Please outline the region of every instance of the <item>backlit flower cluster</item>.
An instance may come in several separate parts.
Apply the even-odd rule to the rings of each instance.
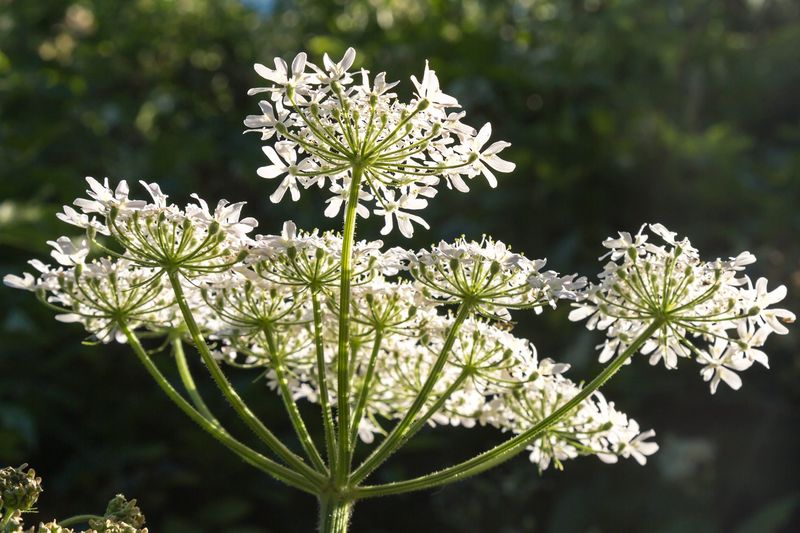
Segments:
[[[60,218],[85,229],[88,238],[73,240],[63,237],[51,243],[57,266],[31,261],[39,275],[5,276],[6,285],[36,292],[44,303],[59,311],[58,321],[81,323],[99,342],[124,341],[121,324],[163,337],[183,331],[176,296],[163,274],[175,270],[185,279],[181,294],[219,359],[234,367],[262,369],[265,383],[275,391],[284,387],[293,398],[319,402],[322,378],[333,402],[337,399],[336,353],[342,236],[333,232],[305,232],[288,221],[276,235],[249,235],[256,222],[240,218],[241,205],[221,202],[213,214],[201,198],[183,209],[168,202],[156,184],[143,184],[152,201],[131,199],[125,182],[113,188],[89,178],[88,198],[75,200],[77,210],[66,206]],[[387,422],[404,417],[443,350],[455,319],[451,307],[469,302],[475,315],[462,324],[451,349],[444,354],[448,361],[431,394],[428,423],[470,427],[483,423],[516,433],[526,424],[518,403],[530,395],[551,395],[538,413],[556,409],[566,383],[578,388],[559,374],[567,367],[538,359],[533,345],[503,329],[511,309],[555,307],[559,299],[578,300],[583,281],[542,269],[544,263],[510,252],[503,243],[486,238],[479,243],[461,239],[416,252],[395,248],[384,250],[381,241],[356,241],[352,252],[351,349],[353,370],[349,401],[360,417],[355,430],[365,443],[386,432]],[[581,429],[570,437],[572,456],[588,453],[616,454],[618,450],[593,441],[578,449],[573,445],[584,437],[586,408],[576,411]],[[566,458],[553,444],[535,456],[540,467]],[[548,440],[566,438],[572,421],[565,420],[557,433],[548,432]],[[318,340],[323,349],[324,375],[318,374]],[[602,443],[626,441],[622,433]],[[101,255],[92,259],[91,244]]]
[[[720,381],[739,389],[738,371],[769,360],[761,349],[770,333],[785,334],[794,314],[773,306],[786,296],[785,286],[769,291],[765,278],[753,282],[742,271],[756,259],[747,252],[726,260],[703,261],[695,247],[658,224],[644,225],[639,232],[605,240],[607,261],[597,283],[587,286],[585,278],[544,269],[546,260],[532,260],[487,236],[476,242],[464,237],[421,250],[385,249],[381,241],[355,239],[356,217],[384,216],[383,235],[397,228],[409,238],[416,224],[428,227],[419,214],[440,183],[467,192],[467,180],[482,174],[493,188],[497,184],[493,171],[509,172],[515,167],[498,155],[509,143],[489,142],[490,124],[477,131],[463,124],[456,99],[442,92],[436,75],[427,65],[410,102],[400,103],[384,73],[351,72],[356,53],[350,48],[338,63],[325,56],[321,68],[299,53],[290,64],[275,58],[274,68],[256,64],[256,72],[272,84],[249,92],[264,95],[260,115],[246,117],[245,125],[272,143],[264,148],[269,164],[257,170],[263,178],[281,180],[270,200],[299,199],[300,188],[320,187],[330,192],[324,214],[332,218],[344,211],[343,232],[304,231],[289,220],[278,234],[255,235],[256,219],[241,216],[244,204],[220,200],[214,209],[197,195],[184,207],[171,203],[158,184],[141,182],[150,199],[134,199],[125,180],[115,186],[89,178],[87,194],[57,216],[86,235],[50,241],[54,266],[31,260],[35,274],[6,275],[5,285],[33,292],[65,322],[81,323],[96,342],[129,342],[146,368],[179,407],[225,445],[284,481],[320,496],[331,479],[353,488],[424,426],[491,426],[514,436],[474,461],[500,460],[526,449],[540,470],[581,455],[595,455],[607,463],[630,457],[641,463],[659,448],[637,422],[618,410],[597,389],[637,351],[673,369],[679,358],[695,358],[714,393]],[[563,300],[573,303],[569,318],[606,332],[599,359],[610,364],[585,386],[563,376],[569,366],[539,357],[533,344],[512,334],[511,312],[528,308],[539,314]],[[235,411],[288,467],[274,465],[231,437],[199,397],[188,370],[181,340],[193,345]],[[243,403],[219,365],[251,371],[282,399],[311,467],[280,442]],[[138,336],[164,340],[162,348],[170,345],[192,408],[152,363]],[[296,404],[300,399],[321,405],[327,464],[320,454]],[[378,445],[360,467],[350,470],[357,440]]]
[[[796,316],[788,310],[770,307],[786,298],[785,285],[768,292],[766,278],[760,278],[754,283],[743,271],[745,266],[755,262],[755,257],[747,251],[727,260],[703,261],[687,239],[680,239],[659,223],[642,226],[637,234],[622,233],[603,242],[610,251],[600,259],[609,258],[598,283],[589,287],[587,301],[576,304],[570,315],[571,320],[588,319],[587,328],[605,330],[608,340],[601,346],[600,361],[605,362],[627,349],[631,342],[657,320],[659,326],[640,347],[639,352],[648,356],[652,365],[662,362],[668,368],[676,368],[679,358],[693,358],[702,365],[701,374],[714,393],[722,380],[735,390],[741,387],[741,378],[735,373],[746,369],[756,362],[768,367],[768,358],[761,349],[770,333],[787,334],[788,330],[784,324],[793,322]]]
[[[409,270],[426,295],[439,302],[446,303],[469,302],[478,311],[486,316],[507,319],[509,309],[533,308],[538,314],[547,305],[554,307],[557,300],[562,298],[574,300],[580,296],[585,280],[574,275],[560,276],[554,271],[541,272],[546,260],[530,260],[520,254],[512,253],[504,243],[485,237],[480,242],[468,241],[462,237],[453,243],[441,242],[436,246],[409,256]]]
[[[358,203],[358,214],[366,218],[371,212],[386,219],[382,234],[388,234],[395,226],[408,238],[413,234],[412,223],[429,228],[423,218],[414,212],[424,209],[441,181],[461,192],[469,191],[466,181],[482,174],[493,188],[498,184],[493,172],[512,172],[514,165],[497,155],[510,144],[500,140],[489,144],[491,125],[487,123],[478,132],[460,121],[464,117],[455,98],[442,92],[435,72],[426,64],[422,79],[410,78],[415,87],[414,98],[408,103],[400,102],[392,90],[399,82],[387,82],[385,72],[371,78],[369,71],[350,72],[355,60],[355,52],[351,47],[337,64],[325,55],[322,67],[309,62],[305,53],[298,54],[289,66],[282,58],[274,58],[274,69],[257,63],[254,70],[272,86],[251,89],[249,94],[267,94],[269,99],[260,101],[261,114],[246,117],[245,125],[274,143],[263,148],[269,164],[257,170],[260,176],[281,181],[270,199],[278,203],[288,194],[295,202],[300,196],[300,189],[315,186],[328,189],[326,216],[334,217],[351,198]]]

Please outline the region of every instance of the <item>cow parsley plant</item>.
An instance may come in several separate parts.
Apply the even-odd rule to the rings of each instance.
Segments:
[[[316,496],[320,505],[319,531],[347,531],[354,504],[361,499],[438,487],[479,473],[525,452],[540,472],[586,454],[609,464],[628,457],[642,464],[658,449],[653,432],[619,410],[598,389],[640,352],[652,363],[674,368],[680,359],[695,359],[713,394],[722,382],[737,390],[742,384],[739,373],[756,363],[769,366],[763,347],[770,333],[785,334],[795,315],[775,306],[786,296],[785,286],[770,290],[763,278],[753,282],[743,270],[756,259],[746,252],[728,259],[704,260],[690,243],[658,224],[646,224],[634,235],[624,233],[604,241],[606,262],[597,282],[547,269],[545,259],[531,259],[494,239],[443,241],[422,251],[385,247],[381,241],[356,239],[356,217],[382,216],[384,236],[396,230],[407,238],[427,223],[421,214],[442,184],[465,193],[479,175],[492,187],[515,166],[500,156],[509,143],[491,140],[491,126],[469,127],[456,99],[442,91],[435,72],[426,64],[421,78],[411,77],[415,94],[409,102],[399,100],[385,74],[352,70],[356,53],[350,48],[338,63],[325,56],[321,67],[310,62],[302,52],[289,63],[277,57],[273,68],[256,63],[255,69],[266,84],[249,92],[262,97],[259,114],[246,117],[244,124],[264,141],[265,163],[256,173],[272,183],[271,202],[297,200],[305,189],[321,189],[327,196],[324,216],[342,218],[342,232],[301,230],[288,220],[276,234],[256,234],[257,221],[243,215],[244,204],[220,200],[214,208],[196,195],[184,206],[172,202],[155,183],[140,183],[149,198],[132,197],[128,183],[88,178],[87,196],[64,208],[58,218],[85,231],[83,237],[52,240],[54,266],[32,259],[34,273],[5,276],[6,286],[30,291],[56,312],[58,321],[81,324],[97,343],[127,343],[162,390],[194,422],[243,460],[288,485]],[[506,441],[465,461],[416,478],[385,484],[370,484],[370,475],[426,426],[493,427],[509,436]],[[511,333],[511,313],[529,310],[539,314],[562,305],[572,306],[569,317],[605,334],[599,357],[605,368],[589,382],[567,378],[568,365],[540,357],[534,344]],[[253,372],[284,404],[303,454],[284,444],[241,398],[228,377],[231,372]],[[253,448],[234,436],[200,396],[188,360],[196,353],[235,412],[262,444]],[[180,386],[170,383],[152,360],[162,356],[143,347],[142,339],[162,338],[179,372]],[[301,415],[300,402],[317,404],[320,415],[317,422]]]

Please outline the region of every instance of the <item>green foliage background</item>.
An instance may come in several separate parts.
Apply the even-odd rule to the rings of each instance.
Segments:
[[[322,198],[309,192],[298,204],[271,205],[267,198],[273,186],[254,174],[263,159],[256,136],[242,136],[244,115],[257,112],[256,100],[244,92],[260,82],[250,65],[306,49],[317,61],[324,51],[338,57],[351,44],[359,51],[359,65],[404,81],[429,58],[446,90],[459,98],[473,126],[491,120],[497,137],[514,143],[507,155],[519,165],[494,191],[478,180],[470,195],[443,190],[427,214],[432,230],[415,234],[414,247],[452,236],[491,234],[565,272],[597,273],[601,239],[618,230],[635,231],[643,221],[659,221],[692,239],[710,258],[749,249],[760,258],[753,271],[789,287],[788,307],[797,312],[800,295],[800,4],[792,0],[462,0],[249,1],[229,0],[0,0],[0,273],[23,271],[27,258],[47,255],[46,241],[71,230],[57,222],[54,213],[84,191],[83,176],[157,180],[180,203],[193,191],[207,198],[246,199],[263,232],[278,232],[281,221],[292,217],[301,227],[336,227],[321,215]],[[643,468],[630,461],[610,467],[590,458],[569,462],[564,472],[548,471],[540,476],[523,456],[486,475],[434,492],[363,502],[357,506],[353,530],[376,532],[760,532],[791,531],[800,524],[799,337],[796,327],[789,336],[770,339],[771,371],[753,368],[737,394],[724,387],[712,398],[691,361],[671,373],[638,360],[608,387],[607,394],[646,428],[655,427],[663,449]],[[28,295],[1,288],[0,302],[0,465],[30,462],[44,478],[45,490],[39,505],[42,520],[98,510],[119,490],[139,499],[154,533],[312,531],[316,503],[253,472],[196,429],[159,392],[124,346],[86,347],[77,327],[59,324]],[[465,458],[502,438],[491,430],[442,429],[425,433],[377,474],[381,480],[399,479]],[[597,369],[593,347],[601,337],[566,321],[565,309],[536,318],[521,315],[518,333],[534,339],[542,354],[573,363],[573,376],[590,377]],[[274,394],[251,375],[233,376],[246,395],[288,441],[293,436]],[[377,235],[378,220],[360,225],[361,234]],[[169,369],[168,354],[158,362]]]

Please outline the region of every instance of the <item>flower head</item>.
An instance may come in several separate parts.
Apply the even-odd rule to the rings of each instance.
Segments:
[[[372,213],[385,217],[384,234],[396,226],[406,238],[412,235],[412,222],[428,227],[421,216],[407,212],[424,208],[441,180],[461,191],[469,190],[464,180],[483,174],[493,188],[498,183],[492,171],[511,172],[515,166],[498,155],[509,143],[495,142],[484,148],[492,132],[488,123],[478,132],[460,122],[464,114],[447,111],[459,107],[455,98],[442,92],[436,72],[426,64],[422,79],[410,78],[416,89],[414,98],[408,103],[401,102],[391,90],[398,82],[387,82],[385,73],[380,73],[371,80],[368,71],[360,70],[360,83],[349,73],[357,55],[351,47],[337,63],[325,55],[322,68],[308,61],[305,53],[298,54],[290,65],[276,57],[274,69],[257,63],[256,72],[273,85],[268,87],[252,89],[249,94],[269,93],[271,100],[259,102],[263,115],[249,115],[244,122],[250,131],[260,132],[263,140],[277,138],[274,147],[263,148],[271,164],[257,170],[262,177],[282,180],[270,200],[280,202],[288,190],[293,201],[299,199],[300,187],[325,186],[333,193],[326,214],[334,217],[342,203],[358,197],[360,216],[368,216],[369,210],[361,202],[372,202]],[[341,195],[353,186],[359,187],[355,196]]]
[[[742,384],[733,372],[743,370],[755,361],[767,365],[766,355],[759,350],[770,333],[784,334],[788,332],[784,324],[794,322],[794,314],[786,310],[769,307],[785,298],[785,286],[768,292],[766,279],[761,278],[755,284],[741,271],[756,259],[748,251],[726,260],[703,261],[687,239],[680,239],[660,224],[644,225],[636,235],[623,233],[602,243],[610,250],[603,258],[610,257],[598,282],[589,288],[587,301],[576,304],[570,315],[571,320],[588,319],[587,328],[606,330],[608,338],[602,346],[600,361],[604,362],[625,349],[653,323],[659,325],[638,351],[649,356],[651,365],[663,361],[666,368],[676,368],[679,358],[694,358],[704,366],[702,374],[715,392],[720,379],[736,389]]]

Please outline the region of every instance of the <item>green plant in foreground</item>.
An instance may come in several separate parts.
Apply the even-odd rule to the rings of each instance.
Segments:
[[[681,358],[695,359],[714,393],[720,381],[739,389],[739,372],[768,358],[761,349],[770,333],[785,334],[794,314],[771,307],[785,297],[785,286],[768,292],[764,278],[754,283],[741,271],[756,258],[746,252],[730,259],[702,260],[696,248],[659,224],[646,224],[634,235],[625,232],[604,241],[606,264],[596,283],[544,269],[546,261],[529,259],[487,236],[476,242],[462,238],[421,250],[383,249],[382,242],[355,239],[357,217],[383,216],[383,235],[396,228],[408,238],[416,225],[429,227],[420,214],[441,183],[466,193],[470,180],[479,175],[496,187],[495,172],[511,172],[515,166],[498,155],[509,143],[490,140],[490,124],[477,131],[463,123],[456,99],[441,92],[435,72],[426,67],[410,103],[399,102],[384,74],[350,73],[356,53],[351,48],[337,64],[326,57],[321,68],[299,53],[290,64],[276,58],[275,69],[256,64],[256,71],[272,85],[250,91],[269,96],[259,103],[262,114],[246,117],[245,126],[273,143],[263,148],[269,162],[257,174],[280,182],[270,200],[298,199],[303,188],[328,190],[326,217],[343,216],[343,232],[301,231],[288,221],[279,235],[250,235],[258,222],[241,216],[243,204],[220,201],[213,210],[199,197],[183,208],[171,203],[156,183],[143,183],[151,200],[132,200],[125,180],[113,188],[88,177],[89,193],[58,217],[87,231],[85,240],[62,238],[51,242],[56,268],[32,260],[38,275],[6,276],[5,284],[34,292],[42,302],[58,311],[57,320],[81,323],[98,342],[127,342],[166,395],[191,419],[245,461],[290,486],[317,496],[320,508],[319,531],[340,532],[348,529],[354,504],[361,499],[432,488],[478,474],[526,451],[540,471],[581,455],[595,455],[606,463],[631,456],[641,464],[658,449],[652,430],[645,431],[599,392],[600,387],[638,352],[673,369]],[[511,311],[528,309],[541,313],[565,299],[574,305],[569,318],[606,332],[599,359],[609,365],[583,386],[563,376],[569,366],[538,357],[535,346],[509,332]],[[460,426],[488,425],[513,435],[503,443],[468,460],[417,478],[380,485],[367,484],[369,476],[428,424]],[[281,398],[296,433],[302,455],[279,440],[238,394],[223,370],[224,366],[257,372]],[[233,436],[210,410],[196,386],[183,346],[188,341],[196,350],[224,397],[265,448],[252,448]],[[166,380],[140,339],[161,338],[173,356],[185,394]],[[320,431],[314,431],[297,407],[300,399],[320,405]],[[370,447],[368,454],[359,454],[359,444]],[[100,256],[89,259],[91,244]]]
[[[0,533],[72,533],[76,531],[67,526],[75,524],[86,523],[90,527],[80,533],[148,533],[148,529],[144,527],[145,517],[137,506],[135,499],[129,501],[121,494],[114,497],[109,503],[104,515],[79,515],[59,521],[41,522],[38,527],[25,528],[22,518],[24,514],[36,512],[34,506],[43,491],[41,481],[33,469],[28,469],[24,464],[17,468],[7,467],[0,470]]]

